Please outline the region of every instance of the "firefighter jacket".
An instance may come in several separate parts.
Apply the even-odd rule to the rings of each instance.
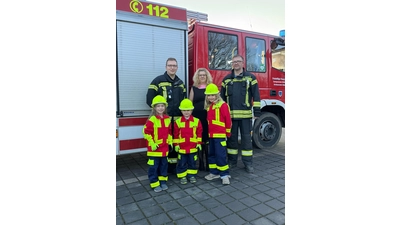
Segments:
[[[243,67],[243,73],[240,75],[235,77],[234,70],[223,79],[221,87],[221,96],[224,101],[228,103],[230,109],[232,119],[237,119],[252,118],[252,106],[253,108],[253,112],[255,117],[259,117],[261,115],[260,108],[260,96],[258,84],[256,77],[251,73],[247,72]]]
[[[162,118],[158,115],[156,115],[149,118],[144,126],[143,131],[144,138],[147,140],[147,156],[158,157],[167,157],[169,150],[169,145],[172,145],[171,124],[171,118],[165,114]],[[151,146],[154,143],[158,145],[158,149],[152,152]]]
[[[173,116],[182,116],[181,112],[179,109],[180,102],[186,97],[186,89],[184,83],[176,74],[173,81],[166,71],[164,74],[156,77],[151,83],[148,88],[146,99],[146,103],[151,107],[152,100],[156,95],[160,95],[164,97],[168,104],[167,109],[168,115]]]
[[[222,101],[220,101],[216,103],[212,103],[207,109],[207,116],[209,135],[210,138],[223,138],[230,137],[231,133],[232,121],[231,122],[230,110],[228,104],[221,100]]]
[[[174,124],[174,141],[173,139],[174,146],[179,146],[180,148],[179,153],[183,154],[196,153],[198,149],[196,148],[197,144],[201,144],[202,140],[202,132],[203,130],[202,125],[199,119],[192,116],[192,115],[187,119],[183,116],[176,120]]]

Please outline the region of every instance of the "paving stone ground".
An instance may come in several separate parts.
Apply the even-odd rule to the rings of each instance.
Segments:
[[[154,192],[150,187],[147,175],[147,157],[145,152],[119,156],[116,157],[116,225],[135,224],[135,225],[146,224],[156,225],[163,224],[181,224],[185,225],[206,224],[221,224],[234,225],[239,224],[266,225],[280,225],[285,224],[285,160],[284,151],[274,150],[270,151],[258,149],[254,149],[253,164],[255,170],[254,174],[249,174],[244,170],[244,166],[239,158],[237,168],[230,169],[231,185],[222,185],[220,178],[209,182],[203,178],[208,172],[198,171],[197,183],[181,185],[176,175],[169,174],[168,183],[169,189],[158,193]]]

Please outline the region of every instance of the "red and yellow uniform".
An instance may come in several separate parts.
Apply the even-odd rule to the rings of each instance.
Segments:
[[[149,168],[148,174],[150,182],[150,186],[153,188],[160,186],[160,182],[165,184],[168,179],[167,173],[168,165],[167,157],[169,151],[169,147],[172,143],[171,126],[171,120],[169,116],[163,114],[163,117],[157,115],[149,118],[144,126],[143,131],[144,137],[147,141],[147,155],[149,158],[148,162]],[[152,152],[152,146],[157,145],[157,149]]]
[[[197,174],[197,168],[196,164],[197,158],[197,145],[201,145],[202,139],[202,133],[203,129],[200,120],[191,115],[187,120],[184,116],[175,121],[174,126],[174,141],[173,139],[174,146],[179,146],[178,156],[177,177],[182,178],[188,176],[188,178],[193,177]]]

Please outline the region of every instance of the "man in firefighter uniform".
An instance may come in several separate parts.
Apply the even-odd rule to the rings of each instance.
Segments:
[[[232,71],[223,80],[221,86],[221,96],[225,102],[227,102],[231,110],[232,126],[231,135],[227,142],[228,162],[231,169],[237,166],[238,155],[239,151],[238,134],[238,129],[240,129],[241,141],[241,149],[242,161],[245,166],[246,171],[253,174],[254,170],[252,163],[253,151],[251,136],[253,112],[256,120],[260,115],[260,97],[258,85],[255,75],[246,71],[243,66],[245,61],[241,55],[235,55],[232,59]]]
[[[146,102],[151,108],[151,101],[156,95],[160,95],[164,97],[168,103],[167,112],[170,117],[172,122],[181,117],[182,115],[179,109],[179,105],[182,100],[187,97],[185,85],[181,79],[176,75],[178,68],[178,64],[176,58],[168,58],[166,62],[166,70],[163,74],[156,77],[149,85],[146,97]],[[168,159],[169,164],[168,168],[168,172],[175,174],[176,172],[177,158],[177,154],[171,147],[170,152]],[[172,133],[173,131],[173,125],[172,127]]]

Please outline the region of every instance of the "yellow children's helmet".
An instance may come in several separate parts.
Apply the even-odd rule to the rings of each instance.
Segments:
[[[194,107],[191,100],[187,99],[183,99],[180,104],[179,109],[182,110],[193,110],[194,108]]]
[[[154,97],[152,101],[152,105],[151,106],[153,107],[157,104],[161,104],[161,103],[166,105],[167,107],[168,105],[168,104],[165,99],[165,98],[160,95],[158,95]]]
[[[211,83],[207,85],[205,92],[206,95],[211,95],[218,94],[219,92],[218,88],[215,84]]]

